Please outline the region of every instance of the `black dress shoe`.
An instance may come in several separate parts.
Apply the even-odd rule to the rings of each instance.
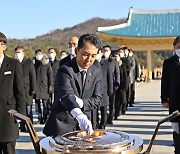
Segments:
[[[107,124],[113,125],[112,119],[107,119]]]
[[[133,104],[129,104],[129,107],[134,107],[134,105]]]
[[[27,133],[29,131],[25,129],[20,129],[20,133],[21,132]]]
[[[115,115],[114,120],[117,120],[119,118],[116,116]]]

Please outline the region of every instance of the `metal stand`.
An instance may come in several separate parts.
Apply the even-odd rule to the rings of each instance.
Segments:
[[[11,109],[13,110],[9,110],[8,113],[12,116],[13,116],[18,119],[25,123],[28,129],[28,131],[30,135],[34,148],[36,152],[36,154],[41,154],[40,150],[39,139],[32,123],[29,117],[23,115],[19,113],[15,110]]]
[[[149,154],[151,150],[153,144],[156,136],[159,128],[162,123],[163,125],[163,123],[168,121],[178,116],[179,114],[180,116],[180,112],[178,111],[174,111],[173,113],[159,121],[157,125],[153,135],[150,141],[147,149],[144,153],[145,154]]]

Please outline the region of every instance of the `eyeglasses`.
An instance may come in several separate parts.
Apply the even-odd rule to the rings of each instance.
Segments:
[[[5,43],[1,41],[0,40],[1,45],[5,45]]]
[[[68,47],[77,47],[77,44],[75,43],[68,43]]]

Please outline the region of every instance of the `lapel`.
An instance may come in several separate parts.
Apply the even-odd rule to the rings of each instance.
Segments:
[[[88,90],[91,85],[92,87],[91,81],[92,83],[91,79],[92,81],[93,69],[94,71],[94,66],[93,65],[89,68],[88,68],[85,81],[84,86],[82,90],[82,97],[84,92],[84,91]]]
[[[77,87],[76,87],[79,93],[80,98],[82,96],[82,92],[83,88],[81,78],[81,74],[78,67],[76,60],[76,58],[73,58],[71,62],[71,65],[73,69],[74,73],[74,80],[76,81],[74,81]]]
[[[4,72],[7,70],[9,63],[8,62],[8,58],[5,54],[4,56],[4,58],[0,71],[0,82],[3,78],[4,76]],[[8,69],[8,71],[9,71],[9,70]]]

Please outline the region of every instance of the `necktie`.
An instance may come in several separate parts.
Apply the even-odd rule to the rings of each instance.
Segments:
[[[84,70],[80,72],[81,74],[82,83],[82,87],[84,87],[85,79],[85,75],[86,71]]]

